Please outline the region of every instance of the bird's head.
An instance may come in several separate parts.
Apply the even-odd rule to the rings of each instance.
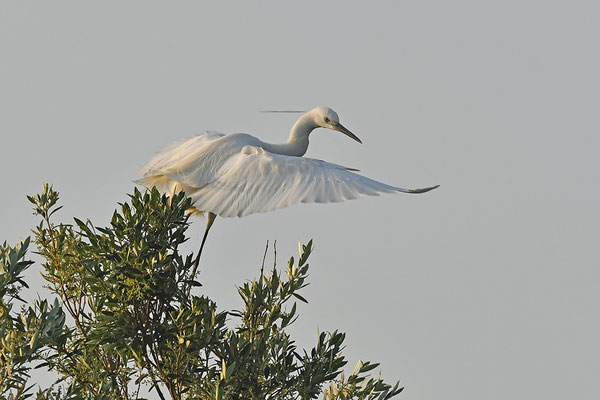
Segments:
[[[318,107],[308,112],[312,115],[314,121],[317,126],[341,132],[362,144],[361,140],[339,122],[339,118],[336,112],[330,108],[326,107]]]

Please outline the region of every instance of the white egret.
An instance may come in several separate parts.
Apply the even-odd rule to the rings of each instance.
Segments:
[[[270,211],[297,203],[315,202],[319,203],[336,202],[356,198],[362,195],[376,195],[395,192],[423,193],[439,187],[435,186],[421,189],[406,189],[381,183],[354,173],[353,169],[315,159],[301,157],[307,152],[310,133],[315,129],[321,127],[340,132],[361,143],[360,139],[342,125],[336,112],[326,107],[317,107],[301,116],[292,128],[287,143],[271,144],[245,133],[227,134],[207,132],[177,144],[157,154],[141,171],[143,177],[138,182],[148,187],[156,187],[164,193],[173,194],[183,190],[193,201],[192,213],[208,212],[208,221],[199,252],[196,258],[192,277],[194,276],[207,235],[217,215],[223,217],[242,217],[250,214]]]

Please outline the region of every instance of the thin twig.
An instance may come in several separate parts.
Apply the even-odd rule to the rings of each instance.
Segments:
[[[277,268],[276,267],[277,255],[276,243],[278,242],[275,240],[274,240],[274,245],[273,243],[274,249],[274,258],[273,269]]]
[[[129,400],[128,389],[127,382],[125,381],[124,380],[122,375],[121,374],[118,378],[120,381],[121,386],[121,390],[123,391],[124,398],[127,400]]]
[[[166,399],[159,386],[159,382],[156,379],[153,372],[149,374],[153,383],[153,386],[156,390],[161,400],[166,400]],[[154,363],[153,364],[145,350],[144,354],[149,365],[154,365],[154,366],[158,371],[159,375],[164,375],[160,369],[159,365],[156,359],[156,355],[154,354],[152,350],[151,345],[149,345],[151,353],[152,353],[154,359]]]
[[[154,386],[161,400],[166,400],[166,399],[161,390],[157,382],[153,380]]]
[[[260,278],[262,282],[264,271],[264,266],[269,244],[268,240],[267,239],[265,250],[263,257],[261,268]]]
[[[139,399],[139,394],[142,382],[142,377],[141,377],[143,372],[142,369],[141,364],[138,369],[138,371],[139,379],[137,388],[136,393],[136,399]]]

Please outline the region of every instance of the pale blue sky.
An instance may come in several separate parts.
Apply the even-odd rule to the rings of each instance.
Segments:
[[[597,249],[600,237],[599,136],[600,109],[599,2],[587,1],[457,1],[333,2],[96,2],[44,2],[4,1],[0,6],[0,127],[4,183],[0,206],[0,239],[14,242],[28,234],[35,221],[24,195],[38,192],[44,179],[61,192],[65,207],[59,216],[67,223],[72,216],[89,217],[97,226],[106,224],[117,202],[125,200],[140,169],[155,152],[172,141],[209,129],[251,133],[273,143],[284,140],[297,116],[259,113],[263,109],[307,109],[323,104],[337,110],[342,123],[364,140],[362,145],[331,131],[315,130],[307,156],[358,168],[367,176],[394,185],[414,187],[442,184],[440,189],[422,196],[391,195],[331,205],[309,204],[243,218],[216,221],[203,256],[200,279],[206,292],[224,309],[239,308],[234,286],[258,274],[266,239],[277,239],[279,266],[297,252],[297,241],[315,240],[310,282],[295,331],[300,345],[313,345],[318,329],[347,331],[347,355],[352,366],[360,358],[381,362],[382,375],[388,380],[401,379],[407,390],[398,398],[416,399],[599,398],[600,351],[598,313],[600,277]],[[191,228],[190,250],[195,250],[205,223],[198,220]],[[31,277],[41,286],[39,275],[32,270]]]

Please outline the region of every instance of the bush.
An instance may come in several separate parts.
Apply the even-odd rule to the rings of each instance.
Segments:
[[[30,366],[36,362],[59,374],[62,384],[39,392],[37,398],[78,399],[139,399],[148,390],[163,399],[314,399],[322,393],[324,399],[388,399],[400,393],[399,382],[392,386],[368,374],[379,365],[361,361],[347,378],[343,371],[346,361],[342,353],[345,334],[336,331],[319,334],[316,346],[308,351],[298,349],[286,329],[298,319],[296,301],[305,301],[300,292],[306,286],[312,242],[301,246],[298,261],[291,257],[285,271],[261,271],[259,277],[237,288],[244,305],[243,310],[226,312],[218,310],[215,302],[205,296],[187,295],[188,288],[202,286],[191,274],[194,259],[193,254],[183,255],[178,248],[187,240],[185,236],[189,223],[186,213],[192,202],[182,194],[169,198],[154,190],[143,193],[136,189],[113,215],[109,227],[99,227],[75,217],[74,224],[56,224],[51,217],[58,209],[59,194],[50,186],[44,184],[42,193],[28,197],[41,220],[34,233],[48,287],[59,299],[51,306],[44,300],[16,314],[11,314],[21,286],[26,286],[21,274],[33,262],[25,260],[29,239],[14,248],[4,245],[2,249],[0,284],[0,333],[3,339],[0,358],[2,398],[21,399],[30,395],[26,382]],[[228,319],[238,322],[234,329],[225,325]]]

